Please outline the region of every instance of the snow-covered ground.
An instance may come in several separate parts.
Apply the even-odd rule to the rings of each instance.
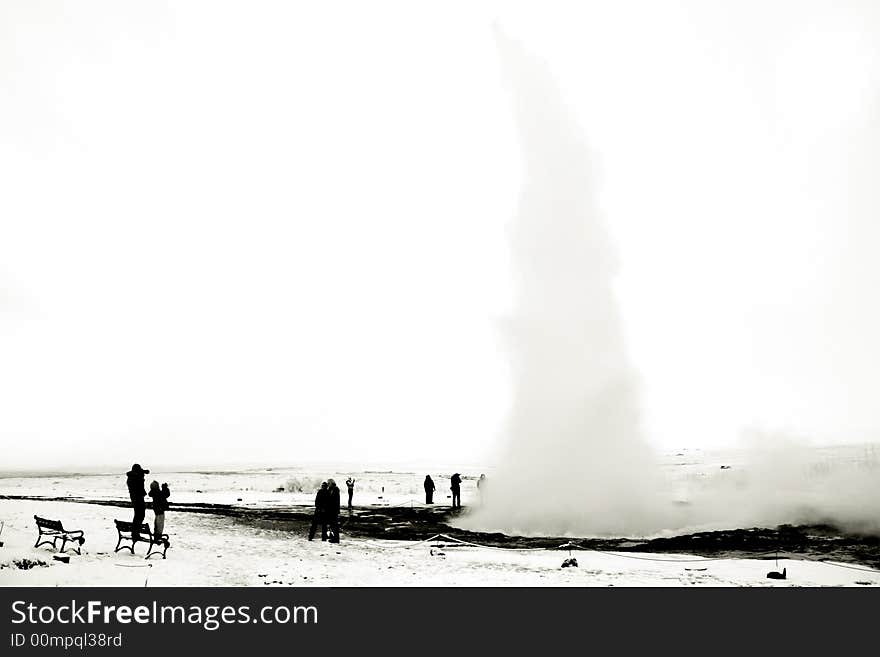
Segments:
[[[223,517],[207,514],[169,513],[168,526],[172,544],[166,560],[156,557],[144,561],[145,545],[138,545],[137,556],[125,551],[113,553],[117,538],[112,518],[128,518],[128,509],[79,503],[0,499],[0,516],[5,522],[0,551],[0,585],[11,586],[429,586],[880,586],[880,570],[811,561],[779,560],[778,569],[787,568],[788,580],[768,580],[766,573],[777,568],[773,560],[705,559],[690,555],[628,553],[624,555],[576,550],[577,568],[560,568],[567,551],[517,551],[453,545],[440,539],[423,543],[344,538],[339,545],[307,540],[302,534],[273,529],[261,529]],[[63,519],[67,527],[85,530],[86,540],[81,557],[72,553],[69,564],[54,561],[51,547],[32,548],[36,536],[33,515]],[[13,563],[22,558],[49,564],[24,570]]]
[[[462,586],[653,586],[732,585],[755,586],[856,586],[880,584],[880,571],[855,565],[810,561],[779,561],[778,569],[787,568],[788,580],[769,580],[765,574],[778,568],[773,560],[707,559],[689,555],[574,552],[579,568],[559,568],[568,554],[563,551],[519,551],[463,546],[435,547],[445,541],[422,543],[344,537],[341,545],[307,541],[299,523],[253,522],[216,514],[175,512],[174,505],[223,504],[252,509],[270,509],[312,504],[315,487],[330,476],[336,479],[345,501],[345,477],[356,477],[355,506],[423,506],[422,481],[429,472],[437,485],[436,505],[449,504],[449,476],[457,470],[464,476],[462,496],[465,507],[478,502],[475,480],[482,471],[492,478],[492,469],[474,465],[459,467],[404,467],[348,470],[335,466],[242,469],[219,472],[154,470],[146,479],[169,483],[173,497],[165,528],[173,542],[166,559],[143,560],[145,545],[138,545],[138,555],[113,551],[117,540],[113,518],[131,520],[130,508],[88,504],[84,500],[114,500],[127,503],[124,471],[36,476],[0,475],[0,495],[39,497],[43,500],[0,499],[0,542],[0,585],[59,585],[178,586],[203,585]],[[733,528],[804,522],[827,512],[844,519],[855,513],[874,517],[878,466],[877,447],[858,446],[807,451],[796,462],[788,451],[784,459],[789,465],[784,482],[775,457],[767,463],[740,452],[673,451],[661,457],[671,500],[696,500],[709,494],[718,507],[739,509],[743,516],[698,526],[702,529]],[[82,556],[72,555],[69,565],[54,561],[50,547],[32,548],[37,533],[33,515],[62,520],[67,529],[84,529],[86,538]],[[44,561],[48,566],[21,570],[13,562],[24,559]],[[798,517],[791,517],[791,508],[814,510]],[[798,503],[783,504],[787,495]]]

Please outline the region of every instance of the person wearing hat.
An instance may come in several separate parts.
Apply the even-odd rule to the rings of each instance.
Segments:
[[[140,529],[145,517],[146,508],[145,499],[147,493],[145,489],[145,475],[149,474],[149,470],[144,470],[139,464],[135,463],[127,474],[127,485],[134,512],[132,534],[133,542],[139,540]]]
[[[454,473],[451,478],[452,504],[452,508],[461,508],[461,494],[460,489],[462,480],[459,473]]]

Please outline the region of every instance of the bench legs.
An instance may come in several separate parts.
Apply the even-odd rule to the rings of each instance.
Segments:
[[[131,539],[120,535],[114,553],[124,549],[129,549],[133,556],[135,553],[135,546],[136,542],[144,542],[150,545],[144,559],[148,559],[152,556],[160,553],[163,559],[167,558],[166,554],[169,546],[167,535],[163,535],[161,540],[156,540],[138,539],[138,541],[134,541]],[[122,545],[122,541],[131,541],[131,545]]]
[[[144,559],[148,559],[155,554],[160,554],[157,546],[162,545],[162,550],[161,554],[163,559],[167,558],[166,554],[169,546],[168,540],[168,536],[163,534],[159,540],[154,540],[150,542],[150,546]],[[152,550],[156,547],[155,551]]]
[[[74,532],[65,533],[62,538],[63,538],[62,546],[60,551],[63,553],[67,542],[70,542],[72,546],[76,544],[76,547],[71,547],[72,550],[75,550],[78,555],[81,555],[81,547],[84,541],[84,537],[81,531],[72,531]]]
[[[147,542],[149,546],[145,559],[149,558],[155,554],[161,554],[163,559],[167,558],[166,554],[169,546],[167,534],[162,534],[161,538],[149,540],[141,538],[136,539],[125,537],[120,532],[114,552],[118,552],[123,549],[129,549],[133,556],[135,552],[135,544],[139,541]],[[40,532],[34,547],[51,544],[54,549],[58,550],[57,541],[62,540],[60,551],[62,554],[65,550],[68,542],[71,542],[71,549],[81,556],[81,547],[84,540],[82,534],[76,536],[77,532],[58,534],[48,534]],[[123,541],[131,541],[131,545],[122,545]]]
[[[81,551],[82,537],[63,535],[54,535],[39,533],[37,540],[34,545],[35,548],[41,545],[46,545],[51,544],[54,549],[58,550],[57,543],[58,538],[62,540],[61,548],[59,552],[63,553],[65,551],[67,542],[78,543],[78,547],[72,548],[79,555],[81,555]],[[44,536],[51,536],[51,539],[49,538],[42,540]]]
[[[134,553],[134,545],[135,541],[132,539],[128,539],[124,537],[120,534],[119,537],[116,548],[115,548],[114,552],[118,552],[122,549],[129,549],[133,555]],[[131,545],[121,545],[123,540],[130,540],[132,541]]]
[[[34,545],[35,548],[45,544],[51,544],[54,548],[56,547],[55,540],[55,536],[51,540],[47,539],[41,541],[43,534],[39,534],[37,540],[37,541]]]

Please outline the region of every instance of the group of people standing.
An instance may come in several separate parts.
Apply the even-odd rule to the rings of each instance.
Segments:
[[[315,498],[315,511],[309,532],[308,541],[313,540],[320,523],[322,531],[322,540],[338,544],[340,531],[339,524],[340,500],[340,491],[336,484],[335,480],[331,478],[321,484]],[[349,509],[351,509],[354,480],[350,479],[346,482],[349,489]]]
[[[167,483],[160,484],[155,480],[151,481],[149,493],[145,488],[145,475],[150,473],[135,462],[127,474],[127,485],[134,513],[132,535],[135,541],[139,540],[142,524],[145,518],[146,508],[145,497],[150,496],[154,513],[154,526],[153,535],[157,540],[164,534],[165,514],[169,507],[170,490]],[[333,478],[321,483],[315,498],[315,510],[308,536],[309,541],[314,539],[319,524],[322,531],[322,540],[338,544],[340,537],[340,490]],[[450,488],[452,492],[452,509],[461,508],[461,490],[462,478],[459,473],[454,473],[450,479]],[[436,487],[430,475],[426,475],[424,482],[425,504],[433,504],[433,497]],[[346,481],[348,496],[348,511],[352,513],[355,479],[349,477]],[[485,495],[485,485],[486,477],[483,473],[477,482],[477,487],[482,500]]]
[[[322,540],[334,543],[339,543],[340,531],[339,515],[340,511],[340,490],[333,478],[321,483],[315,497],[315,508],[308,536],[309,541],[314,540],[319,525],[321,526]],[[461,508],[461,492],[462,478],[460,473],[454,473],[450,479],[450,488],[452,492],[452,509]],[[424,482],[425,504],[433,504],[433,498],[436,486],[430,475],[426,475]],[[352,514],[355,479],[348,477],[346,483],[348,494],[348,512]],[[486,475],[481,474],[476,484],[482,501],[485,497]]]
[[[154,512],[154,524],[153,535],[157,541],[164,534],[165,514],[169,507],[170,490],[167,483],[160,484],[155,480],[151,481],[149,494],[145,489],[145,477],[150,471],[142,468],[139,463],[135,463],[127,474],[127,485],[134,512],[133,520],[132,537],[135,541],[139,540],[141,527],[145,518],[146,508],[145,498],[149,495],[152,501],[152,508]]]
[[[452,508],[460,508],[460,489],[462,480],[459,473],[454,473],[450,479],[452,495]],[[425,500],[425,504],[433,504],[433,496],[436,489],[436,485],[430,475],[426,475],[424,482]]]
[[[461,490],[462,478],[459,473],[454,473],[450,479],[450,487],[452,494],[452,509],[461,508]],[[436,489],[435,484],[430,475],[426,475],[424,482],[425,500],[425,504],[433,504],[433,496]],[[477,487],[482,501],[485,495],[485,490],[486,474],[481,474],[477,482]]]

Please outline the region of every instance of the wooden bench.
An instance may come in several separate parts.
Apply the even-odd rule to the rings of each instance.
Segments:
[[[57,549],[57,540],[61,538],[62,542],[60,552],[64,552],[67,542],[77,543],[78,547],[74,548],[77,554],[81,554],[81,547],[84,542],[84,533],[80,530],[65,530],[61,521],[47,519],[34,515],[38,531],[38,537],[34,547],[38,547],[44,544],[52,544],[53,548]]]
[[[170,546],[168,534],[163,534],[155,538],[148,524],[141,524],[138,538],[136,540],[133,535],[134,523],[132,522],[114,520],[118,534],[118,540],[115,552],[125,549],[129,549],[132,554],[136,554],[134,548],[137,541],[147,542],[149,546],[145,559],[147,559],[154,554],[161,554],[165,560],[167,550]],[[129,541],[131,545],[123,545],[123,541]],[[161,545],[162,551],[158,551]]]

